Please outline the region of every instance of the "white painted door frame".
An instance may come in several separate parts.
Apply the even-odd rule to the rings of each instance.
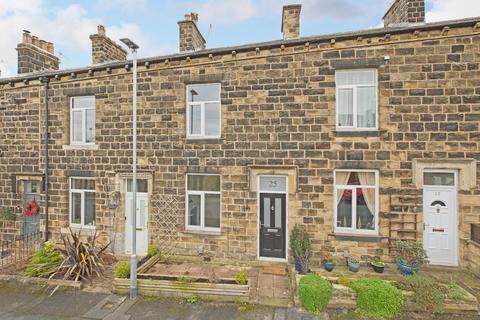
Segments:
[[[429,169],[424,171],[424,173],[453,173],[455,182],[453,186],[445,185],[423,185],[423,201],[424,225],[423,240],[424,248],[429,256],[429,251],[431,252],[437,248],[429,248],[429,238],[434,236],[434,232],[442,232],[433,230],[436,229],[442,230],[446,226],[438,226],[442,221],[432,221],[429,213],[433,210],[440,213],[440,210],[447,210],[448,221],[447,226],[447,230],[448,244],[452,245],[446,258],[442,260],[434,257],[429,259],[432,265],[458,266],[459,252],[458,224],[459,220],[458,212],[457,195],[458,176],[457,171],[453,170],[439,169]],[[451,200],[446,200],[445,198],[439,199],[447,202],[446,209],[443,208],[439,205],[435,206],[435,210],[431,205],[434,201],[436,195],[443,197],[449,195]],[[442,242],[435,242],[440,246]]]

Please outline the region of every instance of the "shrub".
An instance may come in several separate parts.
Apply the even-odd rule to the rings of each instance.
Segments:
[[[450,299],[458,301],[462,301],[465,300],[466,296],[464,292],[459,285],[454,282],[451,282],[448,286],[447,293],[447,297]]]
[[[308,270],[310,255],[311,257],[311,244],[309,236],[307,232],[303,229],[302,229],[297,225],[295,225],[291,232],[290,237],[290,245],[294,258],[299,259],[305,268],[307,270]]]
[[[104,268],[103,261],[101,257],[103,253],[109,245],[109,244],[102,247],[96,246],[96,234],[92,237],[88,237],[87,241],[81,241],[81,230],[77,234],[70,229],[70,235],[65,236],[61,233],[61,238],[63,242],[63,248],[58,248],[63,257],[63,260],[58,268],[52,276],[52,277],[57,274],[62,276],[64,280],[72,280],[76,281],[83,280],[88,280],[95,275],[100,276]]]
[[[159,250],[157,246],[153,245],[149,245],[147,251],[147,255],[149,258],[155,256],[159,253]]]
[[[248,275],[246,271],[240,271],[235,274],[235,282],[240,285],[246,285],[248,282]]]
[[[400,313],[403,302],[403,296],[401,291],[388,282],[383,280],[367,278],[353,281],[351,287],[357,292],[357,305],[361,313],[371,317],[388,318],[392,318]]]
[[[438,313],[443,312],[444,305],[445,301],[445,295],[434,280],[423,276],[414,275],[412,276],[404,277],[397,283],[397,287],[403,290],[410,291],[414,293],[415,302],[419,310],[429,312],[434,312]]]
[[[426,252],[423,247],[422,241],[404,241],[398,240],[394,243],[398,252],[396,258],[406,264],[415,266],[419,267],[428,261],[427,259]]]
[[[116,264],[114,268],[114,273],[116,278],[120,278],[125,279],[130,277],[130,263],[126,261],[121,261]]]
[[[48,277],[55,273],[62,260],[62,256],[59,251],[55,247],[53,241],[48,241],[44,243],[42,248],[35,252],[29,264],[26,269],[26,275],[32,277]]]
[[[8,207],[1,207],[0,210],[0,220],[3,220],[12,221],[16,220],[16,214],[15,214],[13,209]]]
[[[326,306],[331,298],[332,292],[332,285],[328,281],[321,277],[315,274],[310,273],[300,279],[299,286],[299,298],[306,310],[317,316],[319,316],[322,311]]]

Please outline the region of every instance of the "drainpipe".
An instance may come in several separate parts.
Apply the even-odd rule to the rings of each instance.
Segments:
[[[49,241],[49,222],[48,218],[49,198],[48,192],[49,178],[48,163],[49,165],[48,150],[48,141],[49,137],[48,136],[49,132],[48,127],[48,98],[49,94],[48,91],[49,77],[43,77],[41,81],[44,86],[44,97],[45,105],[44,103],[45,111],[45,131],[44,136],[45,158],[45,180],[44,184],[45,198],[45,241]]]

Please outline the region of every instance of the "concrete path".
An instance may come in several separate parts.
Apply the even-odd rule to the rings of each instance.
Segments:
[[[56,319],[107,319],[124,320],[131,319],[202,320],[212,319],[241,320],[309,320],[316,319],[308,314],[299,312],[292,308],[282,308],[236,304],[222,304],[198,302],[193,304],[182,300],[164,298],[160,299],[145,298],[134,301],[117,296],[104,293],[96,293],[80,291],[57,291],[52,295],[53,288],[38,288],[26,287],[15,284],[0,284],[0,320],[13,319],[17,320],[43,319],[47,320]]]

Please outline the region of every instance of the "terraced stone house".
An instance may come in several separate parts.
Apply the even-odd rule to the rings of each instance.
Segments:
[[[364,260],[376,255],[391,260],[394,239],[422,239],[432,264],[467,267],[479,273],[480,175],[478,171],[480,156],[480,17],[426,24],[424,0],[396,0],[384,17],[384,28],[306,37],[300,37],[300,5],[284,6],[281,26],[283,40],[209,49],[197,26],[198,15],[189,13],[179,24],[180,53],[139,60],[138,96],[138,251],[144,254],[150,242],[184,255],[202,255],[214,260],[259,263],[265,261],[286,262],[292,259],[288,244],[290,230],[296,223],[306,228],[312,240],[313,262],[318,264],[327,251],[340,255],[346,250]],[[5,239],[38,228],[56,239],[70,227],[88,234],[98,233],[104,242],[112,240],[112,250],[118,254],[129,253],[132,147],[132,64],[123,48],[110,39],[101,25],[92,37],[92,66],[62,71],[52,45],[26,32],[18,48],[18,76],[0,79],[0,205],[17,215],[16,221],[0,221],[0,232]],[[42,207],[34,221],[23,219],[23,209],[34,197]]]

